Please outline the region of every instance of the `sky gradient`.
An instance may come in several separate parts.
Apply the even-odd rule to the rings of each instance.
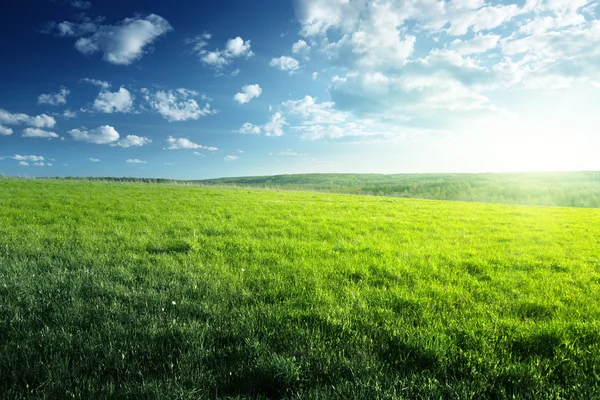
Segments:
[[[152,1],[36,0],[4,3],[0,17],[0,174],[19,176],[115,176],[190,179],[294,173],[332,172],[375,173],[543,171],[600,170],[600,26],[598,2],[585,0],[532,0],[513,2],[410,0],[364,0]]]

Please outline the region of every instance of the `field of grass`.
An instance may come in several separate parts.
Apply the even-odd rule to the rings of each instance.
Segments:
[[[120,398],[153,399],[265,398],[324,399],[450,399],[509,398],[600,399],[600,209],[549,208],[312,193],[99,182],[1,179],[0,190],[0,397],[9,399]]]
[[[375,174],[307,174],[268,176],[225,178],[197,181],[203,185],[269,188],[318,191],[324,192],[412,198],[485,202],[512,204],[600,208],[600,172],[559,172],[557,173],[493,173],[471,174],[393,174],[389,175]]]

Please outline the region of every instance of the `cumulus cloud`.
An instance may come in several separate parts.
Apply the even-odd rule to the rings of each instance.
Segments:
[[[265,136],[283,136],[284,132],[283,130],[284,126],[288,125],[286,120],[280,112],[277,112],[272,115],[270,120],[266,123],[260,126],[254,125],[250,123],[244,123],[236,132],[240,134],[249,134],[256,135],[260,134],[264,132]]]
[[[104,25],[97,21],[86,20],[75,23],[66,21],[53,24],[52,28],[59,36],[68,37],[76,37],[75,48],[84,55],[90,55],[100,52],[103,56],[103,60],[116,65],[129,65],[140,59],[152,44],[159,38],[173,29],[166,19],[158,15],[151,14],[146,16],[138,16],[126,19],[114,25]]]
[[[23,130],[23,132],[22,137],[35,138],[57,138],[60,136],[59,135],[53,132],[48,131],[37,128],[27,128]]]
[[[223,159],[226,161],[235,161],[239,159],[239,156],[229,155],[228,155]]]
[[[81,141],[96,144],[109,144],[117,141],[120,137],[119,133],[113,127],[106,125],[90,130],[85,130],[75,129],[68,131],[75,141]]]
[[[202,149],[210,151],[216,151],[219,149],[215,147],[209,147],[197,144],[185,138],[176,138],[171,136],[167,140],[168,145],[167,150],[190,149]]]
[[[96,163],[101,161],[100,159],[94,158],[88,158],[88,161]]]
[[[277,68],[283,71],[290,72],[288,73],[292,74],[300,69],[300,63],[295,59],[291,57],[286,56],[282,56],[278,58],[273,58],[270,62],[270,66]]]
[[[292,115],[299,115],[306,121],[308,121],[312,124],[321,124],[325,123],[329,124],[345,122],[348,118],[348,113],[336,110],[333,102],[326,102],[318,103],[316,98],[310,96],[306,96],[302,99],[298,100],[290,100],[282,103],[284,109],[288,111]]]
[[[152,143],[151,139],[134,135],[128,135],[124,138],[112,146],[116,146],[124,148],[135,147],[141,147]]]
[[[137,159],[128,159],[127,158],[126,163],[139,164],[145,164],[148,162]]]
[[[504,5],[488,5],[482,0],[473,0],[446,2],[442,0],[417,0],[409,2],[402,2],[390,0],[339,1],[337,0],[298,0],[298,16],[301,23],[301,34],[306,37],[326,36],[330,31],[338,31],[345,35],[355,33],[360,37],[367,36],[375,43],[382,41],[388,45],[393,44],[402,34],[402,30],[397,30],[409,21],[416,21],[422,29],[435,32],[443,30],[452,35],[464,35],[470,30],[476,32],[493,29],[528,11],[527,6],[522,8],[514,4]],[[385,32],[394,34],[385,38]]]
[[[3,109],[0,109],[0,123],[11,125],[27,125],[38,128],[52,128],[56,125],[56,120],[52,117],[45,114],[37,115],[39,116],[32,117],[26,114],[20,113],[14,114],[7,111]]]
[[[258,84],[248,85],[242,87],[242,92],[238,93],[234,96],[234,100],[241,104],[245,104],[254,98],[258,97],[262,94],[262,90]]]
[[[292,45],[292,53],[299,55],[305,58],[308,58],[309,54],[310,54],[311,46],[305,41],[301,39]]]
[[[69,90],[63,87],[62,87],[58,93],[46,94],[42,94],[38,96],[38,104],[51,105],[55,106],[59,105],[63,105],[67,103],[66,97],[70,94]]]
[[[265,124],[262,128],[266,136],[280,136],[284,135],[283,126],[288,125],[285,118],[283,117],[281,113],[277,112],[272,116],[270,121]]]
[[[240,36],[230,39],[226,42],[223,50],[218,49],[211,51],[207,50],[208,42],[212,37],[212,35],[208,33],[203,34],[191,39],[186,40],[186,43],[193,46],[192,52],[198,54],[202,63],[217,70],[221,70],[226,66],[230,64],[237,58],[243,57],[248,58],[253,56],[254,54],[251,49],[251,40],[243,40]]]
[[[256,126],[250,123],[244,123],[237,132],[241,134],[259,134],[262,132],[262,128],[260,126]]]
[[[184,89],[179,89],[175,90],[151,92],[147,89],[141,89],[145,99],[151,107],[168,121],[173,122],[192,120],[196,120],[202,117],[216,114],[218,111],[211,108],[211,105],[207,102],[201,107],[193,97],[198,96],[197,92]],[[206,101],[210,101],[207,97],[202,96]]]
[[[13,134],[13,130],[10,128],[0,125],[0,135],[7,136],[8,136]]]
[[[32,155],[20,155],[16,155],[7,157],[0,157],[0,159],[9,158],[18,161],[20,166],[28,166],[32,165],[33,166],[42,167],[46,166],[51,167],[53,163],[49,163],[45,161],[44,157],[40,156]]]
[[[133,109],[133,103],[134,99],[131,93],[125,88],[121,87],[117,92],[111,92],[107,90],[101,91],[96,98],[92,107],[96,111],[106,113],[130,113]]]
[[[46,159],[42,156],[30,155],[18,155],[18,154],[11,157],[8,157],[17,161],[34,162],[41,162],[45,160]]]

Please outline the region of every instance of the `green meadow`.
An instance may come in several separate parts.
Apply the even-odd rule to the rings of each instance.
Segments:
[[[438,201],[321,193],[91,181],[0,179],[0,397],[10,399],[124,398],[147,399],[515,399],[600,399],[600,209],[511,205]]]
[[[480,202],[532,205],[584,207],[600,208],[600,172],[547,172],[545,173],[512,173],[440,174],[306,174],[225,178],[195,181],[203,185],[233,187],[251,187],[335,193],[356,194],[393,197]]]

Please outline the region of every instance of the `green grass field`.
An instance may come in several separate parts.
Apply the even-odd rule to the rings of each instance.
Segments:
[[[509,173],[443,174],[309,174],[224,178],[194,181],[203,185],[218,186],[251,187],[316,191],[334,193],[371,195],[393,197],[484,202],[512,204],[581,207],[600,208],[600,172],[551,172],[549,173]]]
[[[465,399],[495,398],[600,399],[600,210],[482,204],[312,193],[97,182],[1,179],[0,190],[0,397],[11,399],[122,398],[153,399],[268,398],[321,399]]]

